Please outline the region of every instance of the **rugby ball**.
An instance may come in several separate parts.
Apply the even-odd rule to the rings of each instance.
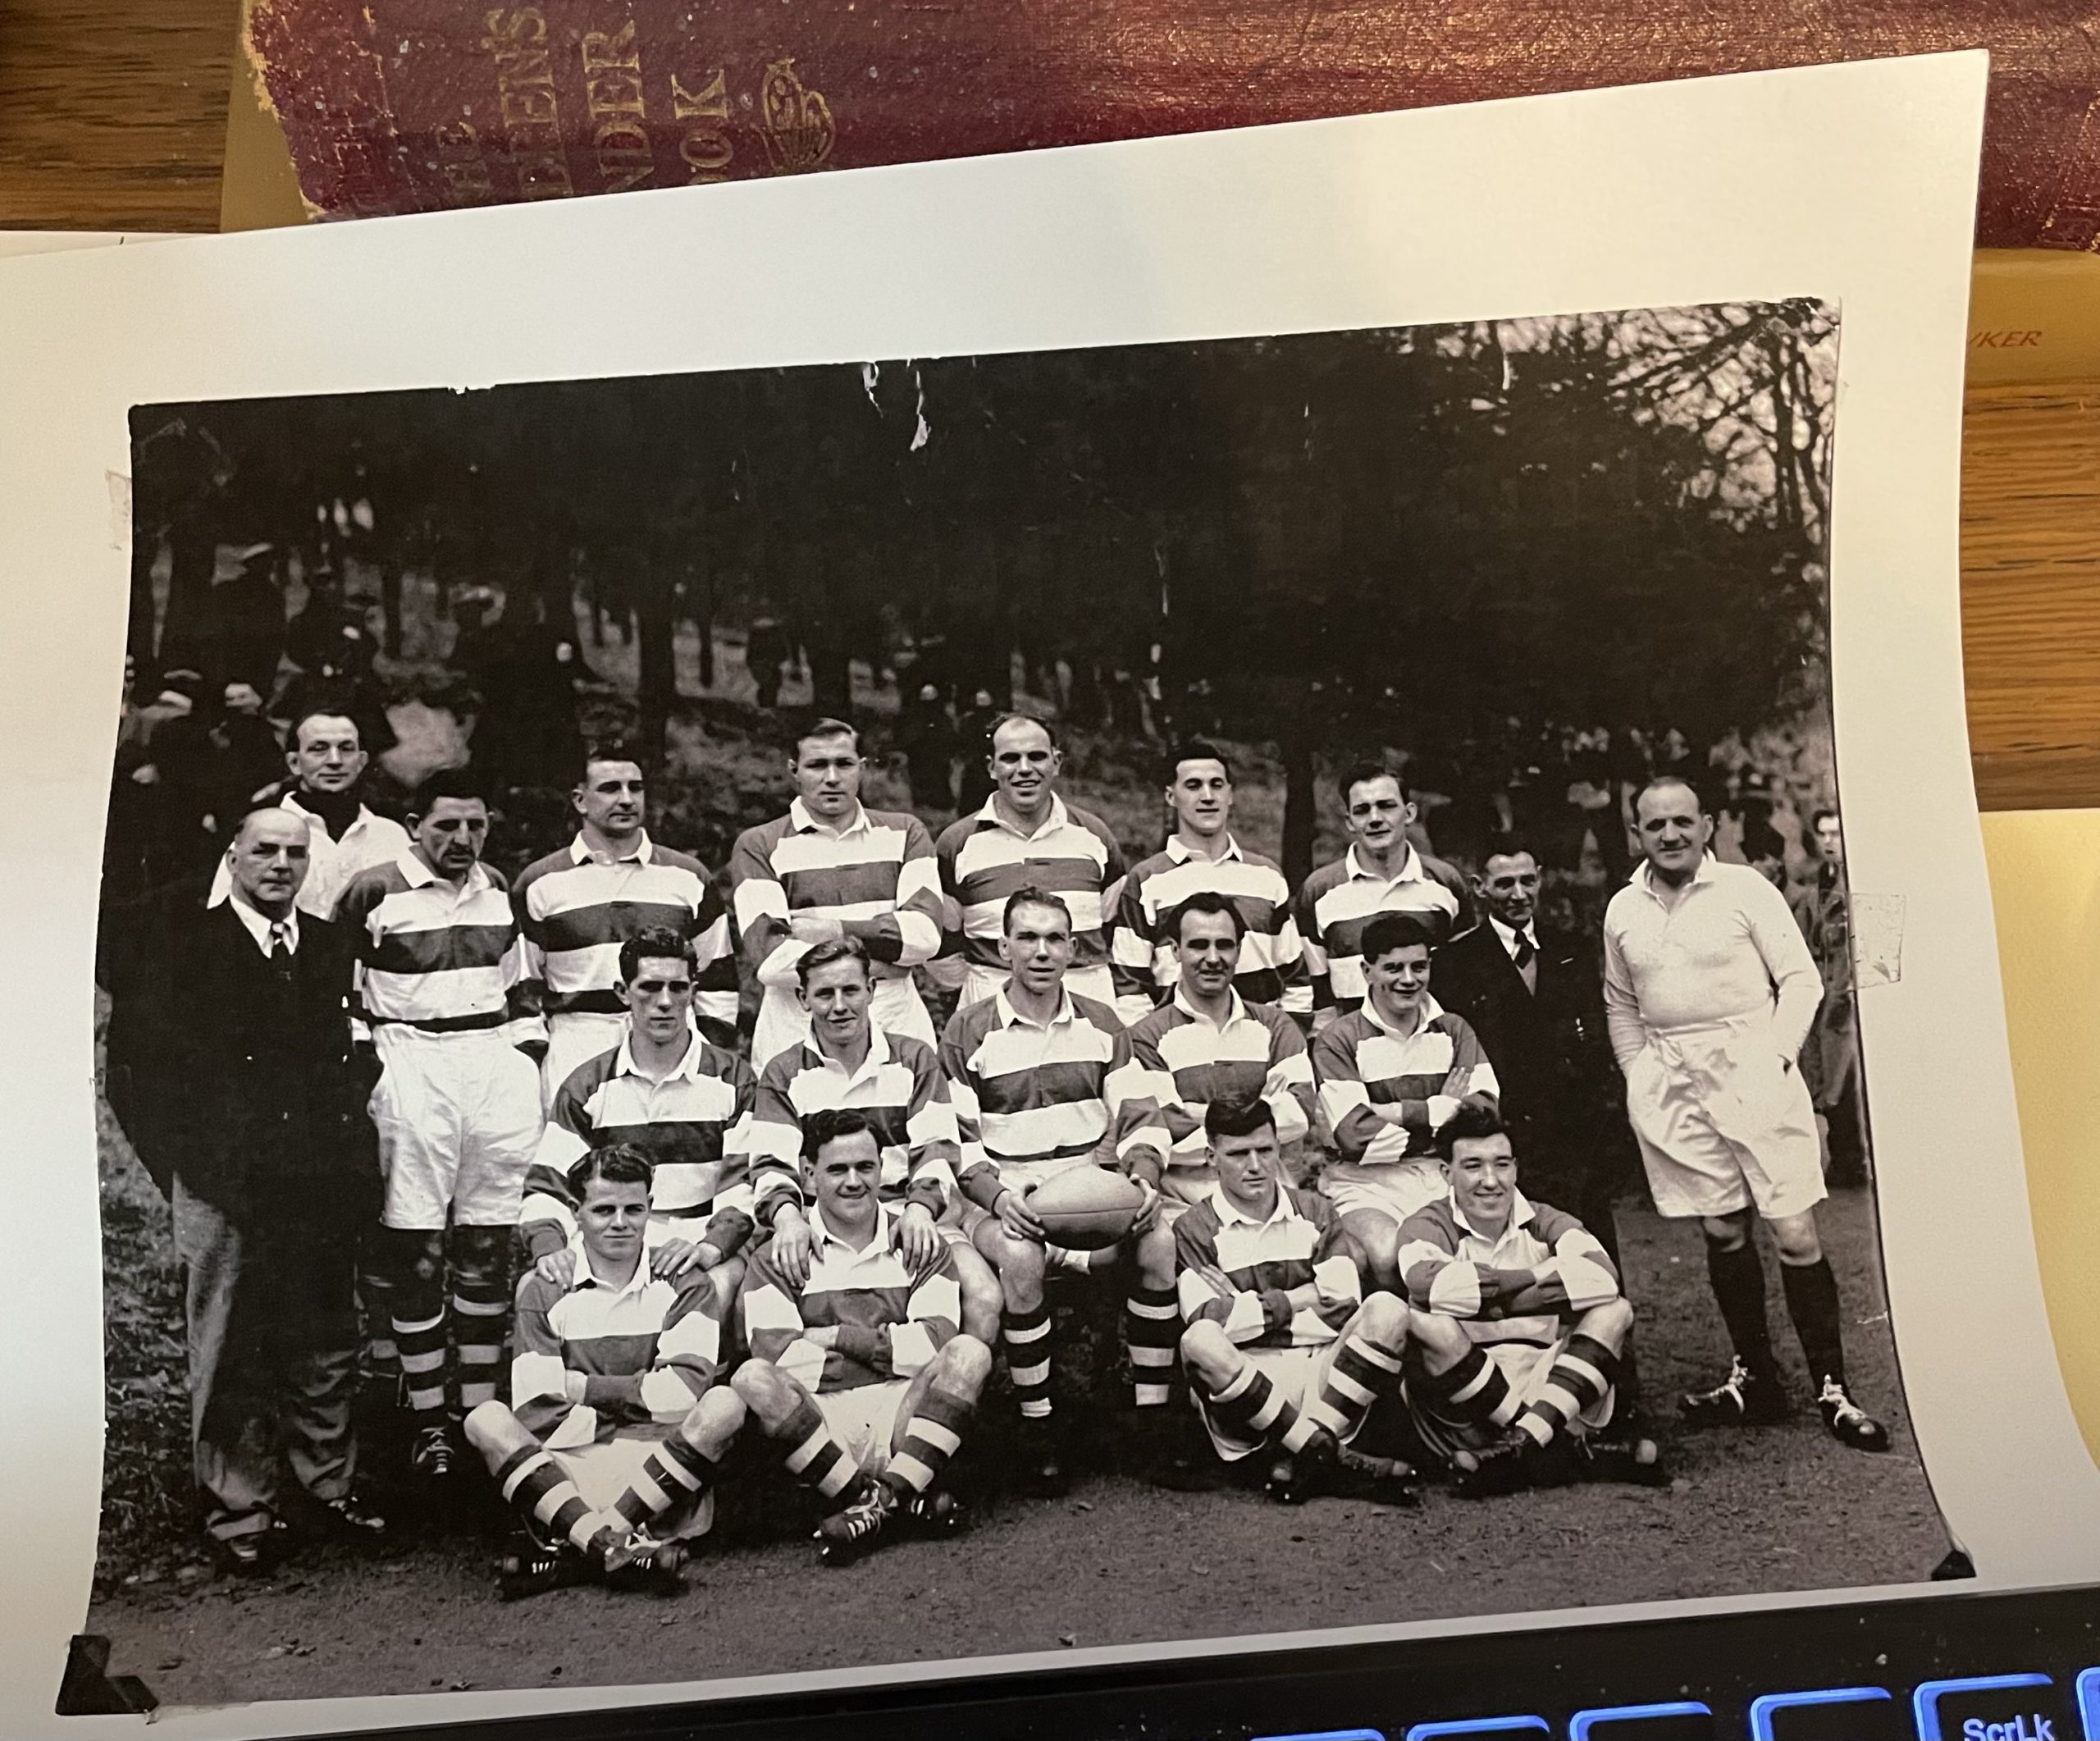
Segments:
[[[1093,1250],[1112,1246],[1127,1236],[1144,1199],[1141,1188],[1125,1175],[1092,1164],[1080,1164],[1034,1187],[1025,1198],[1026,1205],[1043,1225],[1049,1244],[1071,1249]]]

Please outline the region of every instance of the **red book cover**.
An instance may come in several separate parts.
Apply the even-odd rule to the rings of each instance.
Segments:
[[[1705,0],[1501,0],[1469,6],[1404,0],[251,0],[247,41],[269,105],[282,122],[305,198],[320,214],[353,217],[967,155],[1847,59],[1979,47],[1993,55],[1977,244],[2092,249],[2100,238],[2100,50],[2088,0],[1771,0],[1723,9]]]

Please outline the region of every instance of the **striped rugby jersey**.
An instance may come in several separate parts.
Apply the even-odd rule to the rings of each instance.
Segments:
[[[999,1190],[1002,1163],[1062,1161],[1080,1165],[1104,1147],[1116,1111],[1111,1090],[1131,1059],[1128,1035],[1109,1008],[1066,991],[1058,1013],[1043,1026],[1020,1016],[1003,989],[952,1016],[942,1038],[938,1060],[948,1085],[961,1147],[959,1189],[973,1202],[988,1209]]]
[[[524,992],[525,948],[501,874],[477,861],[458,884],[442,878],[412,851],[390,863],[359,872],[342,893],[337,917],[354,939],[353,1027],[404,1024],[432,1034],[500,1029],[513,1044],[546,1040],[545,1024]]]
[[[536,1255],[574,1236],[573,1199],[566,1171],[586,1151],[622,1142],[639,1147],[656,1163],[651,1190],[651,1215],[689,1217],[712,1210],[705,1237],[727,1257],[742,1248],[751,1233],[754,1215],[750,1168],[755,1080],[744,1059],[711,1044],[695,1033],[679,1065],[660,1082],[639,1072],[628,1033],[618,1046],[580,1065],[556,1090],[538,1153],[527,1177],[519,1222]]]
[[[1180,963],[1165,927],[1177,905],[1198,891],[1217,892],[1231,902],[1246,925],[1234,985],[1249,1003],[1277,1005],[1294,1017],[1309,1020],[1312,995],[1289,886],[1276,862],[1229,839],[1226,857],[1214,862],[1201,858],[1175,836],[1162,851],[1132,866],[1123,884],[1111,938],[1111,961],[1118,993],[1118,1012],[1134,1023],[1178,984]]]
[[[1331,1008],[1344,1012],[1355,1009],[1367,995],[1361,939],[1366,925],[1384,912],[1410,913],[1427,921],[1434,944],[1447,940],[1468,927],[1471,907],[1463,875],[1453,866],[1419,853],[1410,843],[1398,874],[1389,880],[1363,869],[1354,846],[1340,860],[1312,871],[1298,893],[1296,914],[1316,1009]]]
[[[867,1246],[857,1251],[828,1228],[819,1205],[808,1213],[812,1241],[809,1280],[799,1291],[773,1266],[771,1243],[758,1250],[746,1274],[738,1302],[744,1333],[754,1357],[769,1360],[815,1394],[915,1376],[932,1363],[941,1348],[959,1332],[961,1295],[954,1259],[945,1245],[936,1268],[921,1273],[911,1270],[893,1246],[894,1216],[887,1205],[878,1205],[874,1233]],[[836,1327],[838,1335],[829,1350],[806,1338],[804,1332]]]
[[[1470,1025],[1425,994],[1414,1032],[1404,1036],[1390,1027],[1367,998],[1358,1009],[1330,1024],[1312,1042],[1312,1061],[1320,1086],[1320,1100],[1343,1162],[1379,1164],[1430,1152],[1436,1131],[1468,1098],[1495,1104],[1500,1093],[1494,1071]],[[1370,1107],[1400,1106],[1404,1122],[1397,1126],[1373,1117]],[[1432,1098],[1454,1103],[1431,1108]]]
[[[1575,1218],[1550,1206],[1533,1204],[1516,1191],[1508,1225],[1498,1238],[1477,1232],[1451,1196],[1427,1205],[1408,1218],[1400,1229],[1398,1266],[1412,1305],[1467,1321],[1468,1333],[1474,1341],[1546,1349],[1564,1334],[1565,1318],[1619,1296],[1619,1282],[1615,1267],[1603,1246]],[[1545,1309],[1509,1315],[1504,1303],[1527,1286],[1541,1287]]]
[[[673,1281],[653,1278],[645,1257],[626,1287],[614,1288],[595,1280],[580,1240],[570,1246],[576,1261],[573,1282],[564,1289],[529,1271],[517,1288],[510,1405],[522,1423],[550,1450],[574,1449],[623,1436],[661,1437],[683,1418],[719,1373],[723,1339],[712,1278],[697,1269]]]
[[[899,1205],[908,1198],[922,1202],[938,1218],[945,1210],[959,1162],[959,1138],[954,1109],[934,1050],[914,1037],[871,1027],[869,1052],[855,1071],[825,1056],[813,1040],[806,1040],[774,1058],[759,1077],[752,1121],[753,1188],[758,1220],[768,1227],[782,1201],[806,1205],[801,1182],[802,1126],[818,1111],[852,1108],[865,1113],[876,1129],[882,1156],[881,1196],[886,1203]]]
[[[1312,1067],[1304,1040],[1295,1022],[1275,1007],[1249,1003],[1234,992],[1226,1020],[1220,1025],[1196,1012],[1178,990],[1168,1003],[1127,1030],[1132,1059],[1114,1085],[1119,1105],[1117,1154],[1126,1158],[1133,1149],[1148,1145],[1175,1168],[1208,1168],[1203,1120],[1212,1101],[1267,1100],[1275,1116],[1280,1145],[1304,1137],[1311,1128],[1315,1095]]]
[[[1324,1196],[1280,1184],[1276,1208],[1265,1220],[1244,1214],[1219,1188],[1191,1207],[1175,1223],[1179,1303],[1185,1320],[1212,1319],[1220,1323],[1231,1341],[1241,1346],[1288,1346],[1330,1343],[1361,1305],[1361,1281],[1344,1238],[1340,1216]],[[1323,1313],[1292,1305],[1287,1291],[1315,1282],[1347,1303]]]
[[[944,830],[935,846],[944,901],[944,946],[950,953],[961,953],[974,965],[999,974],[1007,971],[999,954],[1005,904],[1009,896],[1030,884],[1059,896],[1071,910],[1075,938],[1074,968],[1100,966],[1108,961],[1107,929],[1125,870],[1124,856],[1110,829],[1099,818],[1052,795],[1048,816],[1034,834],[1023,836],[999,817],[994,797],[975,815],[960,818]]]
[[[696,968],[695,1008],[701,1019],[733,1033],[738,1015],[736,964],[728,916],[706,868],[692,856],[657,845],[644,833],[634,853],[615,861],[593,855],[580,833],[570,846],[536,860],[519,877],[512,896],[527,948],[528,974],[550,1015],[572,1012],[623,1012],[617,992],[619,945],[645,928],[669,927],[693,941]]]
[[[817,820],[798,797],[785,816],[739,834],[729,860],[733,913],[746,961],[760,985],[793,995],[797,959],[810,947],[788,936],[790,912],[834,918],[866,948],[881,976],[900,977],[938,951],[943,912],[939,872],[930,835],[916,816],[857,808],[854,820],[837,832]]]

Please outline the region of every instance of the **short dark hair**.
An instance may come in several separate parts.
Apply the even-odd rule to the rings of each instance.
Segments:
[[[865,1131],[875,1140],[879,1152],[881,1145],[880,1134],[865,1111],[860,1109],[833,1108],[815,1111],[803,1122],[801,1156],[806,1162],[815,1162],[829,1144]]]
[[[1522,837],[1513,832],[1499,833],[1490,839],[1480,854],[1481,873],[1485,876],[1487,861],[1495,857],[1509,857],[1525,856],[1532,857],[1536,866],[1542,866],[1543,862],[1538,852]]]
[[[863,754],[861,731],[850,722],[832,716],[823,716],[797,731],[793,740],[791,753],[795,761],[799,762],[801,747],[806,742],[842,737],[851,738],[856,756]]]
[[[1637,820],[1640,802],[1650,793],[1663,787],[1675,785],[1682,788],[1691,796],[1698,813],[1706,815],[1710,807],[1706,795],[1692,779],[1682,774],[1666,772],[1655,775],[1641,785],[1635,793],[1632,802],[1632,811]]]
[[[1030,883],[1016,890],[1008,898],[1002,910],[1002,935],[1010,934],[1013,914],[1020,907],[1032,905],[1050,908],[1063,915],[1069,928],[1076,932],[1070,907],[1062,898]]]
[[[640,1184],[646,1189],[652,1185],[655,1164],[644,1149],[632,1144],[615,1143],[588,1150],[571,1164],[565,1177],[579,1205],[591,1182],[601,1179],[609,1183]]]
[[[651,926],[643,928],[622,942],[618,956],[618,974],[622,983],[632,983],[643,960],[682,960],[696,979],[698,971],[692,942],[680,932],[666,926]]]
[[[1362,959],[1367,964],[1376,962],[1393,949],[1416,944],[1433,949],[1436,939],[1431,927],[1420,916],[1412,913],[1390,912],[1381,913],[1366,925],[1361,938]]]
[[[1265,1127],[1276,1130],[1275,1112],[1266,1099],[1258,1096],[1246,1099],[1222,1099],[1212,1100],[1206,1108],[1203,1126],[1207,1138],[1213,1141],[1222,1137],[1250,1136]]]
[[[488,784],[483,776],[467,763],[440,768],[429,775],[407,801],[404,812],[413,818],[425,816],[436,802],[445,799],[489,802]]]
[[[1177,944],[1180,940],[1182,921],[1189,914],[1223,915],[1231,919],[1235,939],[1243,940],[1247,932],[1246,921],[1236,905],[1221,893],[1213,889],[1198,889],[1176,905],[1169,914],[1165,934]]]
[[[1349,793],[1355,786],[1382,779],[1395,780],[1402,803],[1409,802],[1409,790],[1404,777],[1382,756],[1361,758],[1344,765],[1338,776],[1339,790],[1346,809]]]
[[[1819,829],[1822,821],[1827,818],[1833,821],[1840,821],[1839,813],[1835,808],[1828,806],[1820,806],[1812,810],[1810,818],[1810,829],[1811,833]]]
[[[1222,749],[1210,741],[1199,738],[1192,738],[1180,743],[1171,749],[1164,762],[1165,776],[1163,784],[1171,786],[1178,780],[1180,766],[1185,762],[1198,761],[1215,761],[1222,767],[1228,784],[1233,780],[1233,770],[1229,759]]]
[[[323,717],[345,720],[358,733],[360,749],[363,746],[363,729],[348,699],[339,695],[313,699],[300,708],[290,724],[285,747],[294,751],[299,749],[303,726],[314,718]]]
[[[1036,725],[1043,730],[1053,750],[1060,746],[1056,726],[1051,720],[1026,710],[1013,709],[996,715],[986,729],[985,743],[988,752],[998,732],[1012,723],[1025,722]]]
[[[1436,1147],[1441,1156],[1449,1158],[1454,1145],[1458,1141],[1481,1140],[1510,1132],[1495,1104],[1482,1099],[1463,1099],[1456,1111],[1436,1132]]]
[[[871,958],[865,944],[857,937],[846,936],[819,943],[805,951],[796,961],[795,970],[799,985],[806,991],[812,975],[821,968],[844,961],[857,961],[871,984],[873,976]]]
[[[587,741],[580,750],[573,764],[575,779],[573,784],[579,787],[587,784],[590,768],[594,765],[612,762],[627,762],[642,770],[646,781],[648,771],[641,756],[632,747],[619,739]]]

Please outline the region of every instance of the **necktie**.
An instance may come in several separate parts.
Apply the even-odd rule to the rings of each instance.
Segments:
[[[290,927],[288,921],[277,921],[270,926],[268,959],[271,966],[281,974],[289,973],[294,952]]]
[[[1529,968],[1535,958],[1536,952],[1527,930],[1520,929],[1514,933],[1515,945],[1513,959],[1520,971]]]

